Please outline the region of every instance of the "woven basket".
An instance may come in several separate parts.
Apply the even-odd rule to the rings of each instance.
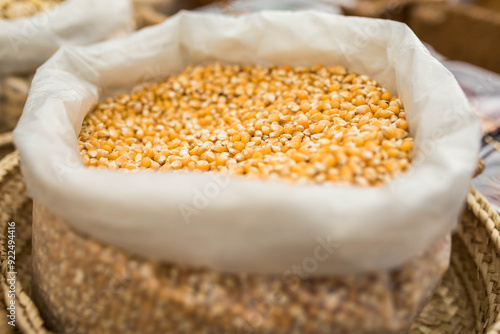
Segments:
[[[21,114],[27,98],[33,74],[26,75],[16,75],[0,76],[0,133],[12,131],[17,123],[17,121]]]
[[[134,8],[134,16],[136,23],[137,30],[144,27],[157,24],[163,22],[167,17],[165,13],[167,13],[169,8],[172,7],[173,0],[133,0]]]
[[[453,238],[451,266],[432,298],[410,328],[410,334],[425,333],[453,333],[474,334],[485,333],[489,334],[500,333],[500,323],[496,322],[499,312],[499,289],[498,289],[500,262],[499,256],[500,242],[498,229],[500,222],[499,217],[482,196],[472,189],[468,195],[461,226]],[[16,329],[23,333],[50,333],[45,327],[37,307],[30,298],[31,294],[31,224],[32,202],[28,197],[19,169],[17,153],[11,152],[0,161],[0,229],[3,236],[7,235],[7,222],[15,221],[16,263],[17,278],[15,283],[16,319]],[[0,285],[3,290],[3,301],[11,302],[7,295],[9,287],[6,279],[7,267],[7,238],[1,238],[0,243],[0,254],[1,264]],[[13,328],[0,320],[0,333],[14,333]],[[10,135],[0,135],[0,147],[9,146]],[[0,308],[0,318],[6,319],[5,308]]]
[[[22,112],[27,99],[29,90],[34,72],[22,75],[15,74],[4,76],[0,76],[0,133],[2,133],[13,130]],[[148,26],[158,24],[167,18],[158,8],[155,4],[161,2],[165,3],[172,2],[171,0],[135,0],[134,17],[138,29]]]

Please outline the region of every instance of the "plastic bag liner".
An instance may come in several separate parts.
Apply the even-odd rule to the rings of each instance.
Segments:
[[[454,78],[438,61],[433,58],[406,25],[384,20],[353,18],[314,12],[264,12],[237,17],[181,12],[160,25],[142,30],[128,37],[85,47],[64,47],[37,71],[22,118],[14,134],[29,192],[38,201],[79,230],[97,239],[150,258],[181,264],[205,267],[224,272],[282,273],[296,266],[307,267],[308,275],[331,275],[395,267],[414,257],[446,235],[456,227],[477,159],[480,135],[479,122]],[[128,92],[138,84],[179,72],[189,64],[216,62],[270,65],[290,64],[295,65],[338,64],[376,79],[404,102],[411,133],[415,138],[414,159],[410,171],[383,186],[370,188],[342,185],[303,185],[274,181],[260,181],[226,177],[212,173],[125,172],[87,168],[82,165],[76,141],[84,117],[99,101],[118,92]]]
[[[58,50],[61,45],[85,45],[126,34],[134,30],[131,0],[68,0],[53,9],[45,11],[33,16],[9,20],[0,20],[0,75],[29,72],[34,70],[43,63]]]

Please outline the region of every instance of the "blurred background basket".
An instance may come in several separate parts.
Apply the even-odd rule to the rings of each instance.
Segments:
[[[33,78],[34,72],[30,73],[16,74],[4,76],[0,76],[0,133],[8,132],[13,130],[21,114],[28,95],[31,82]],[[134,17],[137,29],[160,23],[168,17],[165,13],[177,11],[179,6],[177,2],[172,0],[134,0]]]
[[[500,330],[500,324],[497,320],[499,312],[500,247],[499,230],[500,220],[498,215],[480,194],[471,188],[458,231],[453,238],[451,266],[432,298],[415,321],[409,331],[410,334],[444,333],[483,334],[495,334]],[[5,155],[0,161],[0,229],[3,236],[7,235],[7,223],[13,220],[16,224],[16,269],[17,273],[16,288],[16,328],[9,326],[6,321],[0,321],[0,333],[51,333],[46,328],[38,310],[31,297],[31,226],[32,202],[27,193],[20,171],[17,153],[12,151],[10,134],[2,134],[0,138],[0,147]],[[0,240],[0,254],[1,264],[0,285],[3,291],[2,302],[10,301],[7,295],[8,285],[6,280],[7,266],[7,244],[5,237]],[[0,317],[6,320],[5,307],[0,309]]]
[[[29,89],[33,75],[32,73],[27,75],[16,75],[0,76],[0,133],[12,131],[17,123],[17,121],[21,114],[28,95]]]
[[[140,29],[144,27],[160,23],[167,18],[167,13],[171,12],[177,1],[169,0],[133,0],[134,8],[134,17],[136,24],[136,28]]]

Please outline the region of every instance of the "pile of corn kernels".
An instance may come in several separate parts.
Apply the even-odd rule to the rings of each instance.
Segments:
[[[14,19],[22,17],[31,16],[48,10],[56,6],[65,0],[0,0],[0,19]]]
[[[288,67],[272,67],[225,65],[216,63],[206,66],[189,66],[181,74],[169,77],[165,81],[140,88],[133,94],[123,94],[99,104],[84,120],[79,139],[79,148],[85,165],[106,169],[146,170],[215,171],[231,175],[244,175],[248,177],[318,183],[341,182],[365,186],[382,184],[409,168],[413,140],[408,135],[404,107],[400,100],[367,76],[356,74],[340,66]]]

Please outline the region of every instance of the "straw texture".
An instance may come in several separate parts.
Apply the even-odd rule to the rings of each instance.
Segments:
[[[17,123],[17,121],[21,114],[28,95],[29,89],[33,75],[29,74],[30,75],[16,75],[0,76],[0,110],[3,114],[0,118],[0,133],[8,131],[12,131]]]

